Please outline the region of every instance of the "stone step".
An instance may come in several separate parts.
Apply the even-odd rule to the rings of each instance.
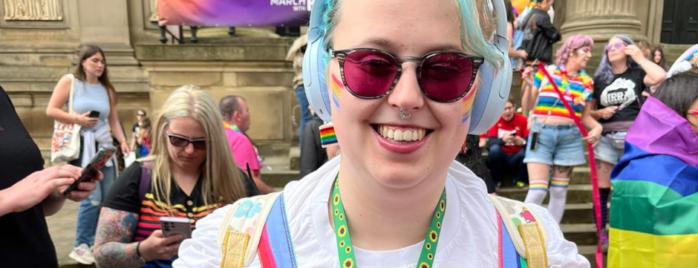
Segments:
[[[300,170],[300,148],[296,146],[290,148],[289,153],[290,170]]]
[[[595,224],[594,219],[592,207],[592,202],[587,203],[567,204],[565,208],[565,212],[562,219],[561,224],[581,223],[590,224]]]
[[[592,189],[591,185],[571,185],[568,187],[567,198],[567,204],[574,204],[587,203],[592,200]],[[528,190],[524,189],[514,188],[503,188],[496,192],[500,196],[517,200],[522,201],[524,200],[527,194]],[[544,201],[544,204],[547,204],[550,195],[547,195]]]
[[[596,250],[597,249],[596,245],[578,245],[578,253],[583,256],[589,261],[591,265],[590,267],[592,268],[596,268],[595,258]],[[606,258],[604,255],[604,265],[608,265],[606,263]]]
[[[564,235],[565,239],[574,243],[577,245],[596,245],[598,239],[596,235],[596,230],[594,224],[582,223],[575,223],[573,224],[561,224],[560,228]]]
[[[271,157],[264,157],[264,167],[261,171],[261,177],[264,182],[268,185],[275,188],[282,188],[289,182],[298,179],[299,174],[299,170],[292,170],[290,166],[289,159],[287,156],[275,156]]]

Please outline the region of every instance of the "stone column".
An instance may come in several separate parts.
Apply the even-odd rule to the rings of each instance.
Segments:
[[[575,1],[566,1],[566,18],[561,28],[561,32],[564,38],[568,37],[575,34],[585,34],[591,36],[595,41],[604,42],[610,39],[613,35],[620,34],[626,34],[634,40],[641,40],[646,39],[645,35],[641,32],[641,23],[637,16],[636,7],[636,1],[632,0],[577,0]]]

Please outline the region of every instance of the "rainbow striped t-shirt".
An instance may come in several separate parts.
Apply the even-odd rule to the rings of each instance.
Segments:
[[[556,84],[574,111],[576,116],[581,119],[583,107],[587,101],[591,101],[593,90],[593,79],[582,70],[579,75],[575,77],[567,76],[562,76],[562,72],[559,67],[552,65],[546,68]],[[550,117],[554,117],[567,119],[571,119],[569,113],[562,102],[557,100],[559,97],[548,80],[540,70],[535,74],[534,81],[534,87],[539,89],[538,101],[533,111],[532,116],[537,117],[546,117],[550,112]]]

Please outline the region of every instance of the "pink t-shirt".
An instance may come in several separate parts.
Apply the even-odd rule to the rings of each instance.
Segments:
[[[261,168],[261,164],[259,160],[258,155],[255,148],[252,144],[250,140],[244,135],[233,130],[225,128],[225,132],[230,146],[231,152],[236,163],[240,169],[245,170],[246,168],[246,163],[248,163],[251,171],[252,170],[257,176]]]

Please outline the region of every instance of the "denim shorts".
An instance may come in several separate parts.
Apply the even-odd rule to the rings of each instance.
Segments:
[[[615,148],[607,138],[602,135],[597,145],[594,149],[595,159],[599,160],[615,165],[619,162],[620,158],[623,156],[624,150]]]
[[[545,125],[536,121],[527,141],[526,156],[523,163],[535,163],[559,166],[576,166],[586,164],[586,160],[583,147],[582,137],[579,131],[575,125]],[[540,130],[537,149],[531,150],[533,131]]]

